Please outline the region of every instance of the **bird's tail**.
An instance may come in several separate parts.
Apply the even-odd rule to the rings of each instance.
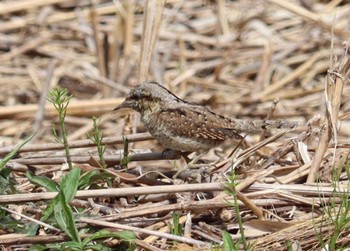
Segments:
[[[269,120],[254,120],[248,121],[250,120],[245,120],[235,119],[234,122],[235,122],[234,129],[238,130],[239,131],[248,131],[246,132],[255,131],[260,131],[266,129],[293,129],[303,124],[302,122],[290,121]]]

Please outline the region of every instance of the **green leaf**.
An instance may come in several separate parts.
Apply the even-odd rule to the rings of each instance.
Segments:
[[[57,245],[56,243],[54,244],[38,245],[34,245],[29,248],[29,251],[55,251],[53,250],[61,251],[62,249],[62,244],[58,243]]]
[[[31,226],[29,223],[25,223],[24,221],[14,219],[12,215],[13,214],[11,214],[0,208],[0,229],[9,232],[22,233],[26,233],[27,229]]]
[[[43,212],[41,217],[40,219],[41,221],[45,221],[50,218],[50,217],[54,211],[55,204],[56,205],[59,201],[58,196],[57,196],[53,199],[52,199]],[[35,236],[39,226],[36,224],[35,224],[31,226],[27,232],[27,235],[30,236]]]
[[[104,251],[111,251],[112,249],[108,247],[104,246],[100,244],[92,244],[94,245],[90,245],[84,246],[84,250],[89,250]]]
[[[80,237],[74,221],[73,214],[73,213],[69,205],[66,200],[63,190],[61,190],[58,195],[58,201],[54,206],[54,212],[55,218],[61,230],[62,230],[74,241],[78,243],[81,243]]]
[[[70,242],[65,242],[61,245],[60,250],[65,250],[69,251],[76,250],[83,250],[83,248],[81,244],[82,243],[80,243],[73,241],[68,241]]]
[[[47,249],[49,248],[44,245],[34,245],[30,247],[29,250],[30,251],[42,251],[49,250]]]
[[[130,246],[129,247],[126,251],[134,251],[137,247],[136,243],[132,243],[128,245]]]
[[[5,179],[8,180],[9,180],[11,172],[11,168],[3,168],[0,172],[0,176]]]
[[[68,221],[66,224],[66,218],[70,218],[68,217],[69,211],[72,219],[69,226],[74,225],[73,215],[71,211],[70,207],[67,202],[72,200],[76,194],[78,181],[80,173],[80,168],[74,168],[66,175],[62,178],[61,187],[60,185],[61,191],[57,196],[50,202],[42,214],[41,221],[45,221],[50,218],[53,212],[55,212],[55,217],[58,224],[63,231],[72,231],[74,237],[74,228],[68,226]],[[36,181],[43,183],[44,187],[48,189],[53,189],[53,184],[48,182],[42,177],[36,177]],[[38,225],[33,225],[28,231],[28,236],[33,236],[37,233]],[[66,214],[63,210],[64,206],[62,206],[62,200],[68,209],[66,210]],[[61,199],[60,194],[63,194],[64,200]],[[29,179],[36,176],[28,176]],[[56,190],[57,192],[57,188],[55,185]],[[65,199],[68,198],[69,200]],[[60,221],[57,220],[60,219]]]
[[[54,206],[58,203],[58,196],[57,196],[52,200],[51,200],[49,204],[47,206],[42,215],[41,220],[44,221],[48,219],[49,219],[52,214],[54,210]]]
[[[237,250],[237,248],[235,246],[231,236],[228,232],[224,230],[223,232],[222,230],[223,244],[223,251],[228,251]]]
[[[27,177],[31,182],[41,186],[45,188],[47,191],[52,192],[57,192],[59,191],[58,186],[58,184],[54,181],[46,177],[39,176],[35,176],[29,171],[27,171],[26,175]]]
[[[5,168],[0,171],[0,194],[12,194],[16,193],[15,180],[8,175],[11,173],[11,169],[9,168]]]
[[[95,170],[91,170],[83,174],[80,178],[78,187],[81,189],[85,188],[91,184],[91,182],[95,181],[97,179],[95,178],[100,178],[99,176],[101,175],[100,171],[97,169],[93,169]]]
[[[174,212],[172,221],[172,233],[179,236],[183,235],[183,230],[181,225],[179,221],[180,217],[180,214],[178,212]]]
[[[136,243],[130,243],[129,245],[129,249],[128,247],[126,251],[134,251],[137,247]]]
[[[104,238],[108,238],[112,237],[117,238],[123,241],[132,241],[136,239],[136,235],[133,232],[129,231],[125,231],[111,232],[107,230],[103,229],[84,239],[83,242],[83,246],[87,245],[90,242],[97,239]]]
[[[20,149],[24,145],[32,139],[35,134],[32,134],[26,138],[21,142],[15,146],[14,150],[12,151],[3,158],[0,162],[0,171],[1,171],[9,160],[15,156]]]
[[[29,236],[35,236],[38,230],[38,226],[39,227],[37,224],[33,224],[28,230],[26,234]]]
[[[103,171],[105,169],[95,169],[97,170],[92,170],[87,172],[83,175],[81,176],[78,187],[80,188],[78,189],[83,189],[87,187],[87,186],[96,185],[96,181],[101,180],[108,181],[115,178],[116,177],[107,172]]]
[[[62,178],[60,188],[62,190],[65,197],[65,199],[67,202],[68,203],[75,197],[78,187],[79,179],[81,171],[79,168],[73,168],[69,173]]]

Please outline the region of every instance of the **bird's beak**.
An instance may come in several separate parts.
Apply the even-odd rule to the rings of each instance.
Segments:
[[[117,110],[124,108],[132,108],[132,101],[126,100],[125,99],[122,103],[113,109],[114,111]]]

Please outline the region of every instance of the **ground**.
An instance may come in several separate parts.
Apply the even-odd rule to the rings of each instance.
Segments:
[[[2,159],[0,166],[0,243],[4,250],[41,250],[45,246],[60,251],[67,245],[67,250],[107,249],[114,250],[137,246],[141,250],[302,250],[320,250],[324,246],[337,251],[350,246],[348,220],[349,167],[348,163],[349,133],[349,50],[349,1],[302,1],[270,0],[227,1],[223,0],[115,1],[18,0],[0,2],[0,155]],[[164,149],[146,130],[137,112],[130,110],[113,111],[135,85],[146,80],[157,81],[181,98],[207,107],[223,116],[248,120],[268,119],[301,122],[295,130],[268,130],[249,134],[241,141],[228,141],[205,154],[195,163],[188,163],[177,154],[161,154]],[[28,141],[20,150],[14,148],[24,140]],[[62,108],[59,113],[52,103]]]

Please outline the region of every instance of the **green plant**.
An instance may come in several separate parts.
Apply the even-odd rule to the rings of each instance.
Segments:
[[[350,193],[350,186],[348,181],[346,188],[341,188],[339,181],[342,168],[338,169],[334,168],[332,178],[333,191],[328,202],[321,200],[324,211],[319,229],[319,231],[315,225],[315,229],[320,244],[323,248],[327,247],[330,251],[337,250],[341,250],[347,247],[337,245],[337,242],[343,231],[348,230],[350,226],[350,202],[348,197]],[[341,165],[345,170],[347,174],[348,180],[350,181],[350,163],[345,163]],[[328,234],[328,238],[324,238],[322,235],[324,224],[326,224],[326,230],[330,229],[328,225],[331,225],[331,231],[324,231]]]
[[[39,185],[45,187],[48,191],[53,192],[58,192],[58,194],[48,205],[44,211],[40,221],[48,220],[49,218],[55,210],[54,210],[58,203],[66,201],[68,203],[74,198],[80,174],[80,169],[74,168],[71,160],[70,151],[67,138],[67,130],[65,126],[65,119],[67,111],[67,108],[72,97],[71,95],[68,95],[68,90],[58,86],[50,91],[48,97],[48,101],[52,103],[57,111],[59,116],[60,130],[62,136],[62,140],[59,136],[54,126],[53,133],[57,142],[62,143],[64,147],[68,165],[71,172],[63,178],[60,187],[57,183],[46,177],[33,176],[31,172],[27,171],[27,177],[31,182]],[[38,228],[36,224],[29,229],[28,234],[34,236]],[[66,184],[65,180],[73,176],[76,178],[70,183]],[[60,196],[60,193],[65,193],[65,197]],[[76,175],[79,169],[79,174],[77,177]],[[73,192],[74,196],[71,196]],[[60,224],[59,222],[56,223]]]
[[[287,251],[293,251],[292,243],[288,238],[285,243],[286,243],[285,246],[286,244]]]
[[[223,231],[224,249],[225,251],[228,250],[240,250],[240,245],[242,244],[244,248],[244,250],[249,250],[251,249],[248,244],[244,233],[243,222],[240,213],[237,196],[236,187],[238,184],[236,177],[233,171],[231,171],[231,175],[229,177],[228,175],[228,180],[225,186],[225,192],[233,198],[233,202],[226,200],[226,204],[227,203],[235,209],[237,220],[237,222],[239,226],[241,237],[236,241],[238,242],[234,243],[230,235],[225,231]],[[226,247],[227,249],[224,248]]]
[[[93,122],[93,130],[92,135],[87,135],[88,138],[93,141],[96,145],[100,161],[101,166],[102,168],[106,168],[106,164],[105,162],[104,155],[106,148],[106,146],[101,144],[103,143],[102,142],[103,136],[99,129],[100,124],[100,120],[99,122],[96,117],[94,117],[92,118]]]
[[[64,145],[65,153],[66,156],[69,169],[73,169],[73,165],[71,159],[67,136],[67,130],[65,124],[65,119],[67,111],[67,108],[72,97],[72,96],[68,94],[68,90],[59,86],[57,86],[57,87],[50,91],[48,97],[48,101],[52,103],[57,111],[59,116],[60,132],[62,138],[59,137],[55,128],[54,126],[53,132],[57,141],[58,142],[63,144]]]
[[[55,222],[58,226],[72,240],[57,244],[39,245],[31,246],[30,251],[45,250],[49,249],[52,250],[99,250],[107,251],[111,249],[99,243],[98,240],[103,238],[114,237],[130,243],[127,247],[127,250],[132,250],[136,247],[131,241],[135,238],[135,234],[129,231],[115,232],[110,232],[105,230],[101,230],[82,240],[79,234],[72,208],[69,204],[74,198],[79,187],[85,187],[91,184],[97,177],[100,179],[101,175],[97,169],[82,175],[80,169],[72,165],[67,137],[67,131],[64,122],[69,102],[72,96],[68,95],[68,90],[58,87],[50,91],[48,100],[54,105],[59,115],[60,131],[62,140],[54,129],[54,133],[56,140],[64,145],[67,160],[70,170],[67,174],[62,177],[60,185],[47,177],[35,176],[30,172],[27,172],[27,176],[30,181],[45,188],[49,191],[58,193],[56,197],[50,202],[42,214],[41,221],[49,220],[53,214]],[[94,117],[94,129],[92,138],[98,147],[99,154],[102,165],[105,167],[103,155],[106,148],[101,144],[102,136],[98,129],[98,122]],[[38,225],[34,225],[28,231],[29,235],[34,235],[38,229]]]
[[[65,124],[65,119],[67,111],[67,108],[72,97],[71,95],[68,95],[68,90],[57,86],[56,88],[50,91],[48,99],[54,106],[58,113],[60,126],[60,133],[62,137],[61,139],[54,127],[53,132],[57,142],[64,144],[65,153],[70,172],[63,176],[60,185],[48,178],[47,177],[33,176],[31,172],[27,172],[27,177],[31,182],[44,187],[49,191],[54,192],[58,192],[58,194],[48,205],[42,214],[41,221],[45,221],[49,219],[52,214],[53,214],[57,224],[75,243],[82,244],[73,218],[73,214],[71,208],[68,203],[73,199],[78,189],[78,183],[81,172],[79,168],[74,168],[71,160],[70,151],[67,138],[67,130]],[[38,225],[33,225],[28,234],[34,236],[38,228]]]
[[[21,142],[15,146],[15,148],[0,161],[0,172],[3,169],[10,159],[12,159],[23,146],[27,143],[33,138],[34,134],[32,134],[26,138]]]
[[[171,226],[171,233],[175,235],[182,236],[183,234],[183,230],[182,226],[179,221],[180,217],[180,216],[179,212],[174,212],[173,214]]]
[[[71,241],[64,242],[60,244],[40,245],[33,246],[30,250],[32,251],[37,250],[44,250],[48,248],[51,250],[89,250],[87,249],[96,250],[112,250],[94,241],[99,239],[112,237],[121,239],[121,240],[129,243],[128,250],[133,250],[135,246],[132,241],[135,237],[134,233],[129,231],[115,232],[110,232],[105,230],[101,230],[82,240],[79,235],[77,227],[75,223],[75,218],[71,207],[68,203],[74,198],[79,186],[80,168],[74,168],[62,178],[60,186],[55,182],[45,177],[34,176],[30,173],[26,174],[31,182],[38,184],[44,187],[49,191],[57,191],[58,195],[51,201],[45,210],[41,219],[43,221],[48,219],[53,214],[55,221],[61,230],[65,232],[66,235],[70,237]]]
[[[27,222],[23,222],[22,219],[17,220],[17,219],[13,217],[13,214],[8,212],[5,207],[0,206],[0,230],[2,230],[8,232],[12,232],[21,233],[25,234],[28,230],[28,228],[32,225],[25,223]]]
[[[100,180],[107,182],[107,183],[110,187],[112,183],[112,180],[116,177],[114,176],[108,172],[104,171],[104,169],[94,169],[89,171],[88,171],[83,174],[82,175],[79,180],[79,189],[84,189],[88,187],[92,188],[93,189],[97,189],[101,188],[96,182]]]
[[[117,238],[128,244],[119,248],[118,250],[133,251],[136,247],[133,241],[136,237],[132,232],[128,231],[112,232],[105,230],[101,230],[82,240],[81,244],[77,244],[76,242],[66,242],[62,244],[56,244],[38,245],[34,245],[28,250],[32,251],[51,250],[77,250],[81,251],[86,250],[111,251],[112,249],[101,244],[97,243],[100,239],[111,238]]]
[[[0,194],[2,194],[15,193],[16,189],[15,188],[15,181],[11,178],[10,173],[11,175],[11,168],[5,168],[5,167],[9,160],[13,158],[23,146],[27,143],[33,138],[34,134],[32,134],[16,145],[15,148],[0,161]]]
[[[27,177],[31,182],[41,186],[45,188],[51,192],[58,192],[58,194],[48,205],[42,214],[41,221],[45,221],[49,219],[52,214],[54,214],[57,223],[63,231],[67,231],[66,227],[64,227],[64,224],[72,224],[70,221],[62,222],[62,218],[69,220],[70,215],[68,211],[65,211],[65,216],[61,215],[58,211],[60,206],[61,209],[70,210],[66,209],[67,205],[70,207],[68,203],[73,199],[78,189],[78,184],[80,173],[80,168],[73,168],[69,173],[62,177],[61,183],[60,185],[50,179],[46,177],[37,176],[33,176],[31,172],[27,172]],[[35,235],[38,227],[37,225],[33,225],[29,232],[29,235]],[[68,227],[69,232],[68,236],[73,237],[74,235],[74,229]]]
[[[223,251],[230,251],[239,250],[239,244],[238,247],[236,243],[236,246],[231,236],[227,231],[223,230],[222,232],[223,244]]]
[[[172,216],[172,220],[169,225],[170,225],[170,232],[175,235],[181,236],[185,233],[183,233],[183,228],[181,224],[180,223],[180,213],[178,212],[174,212]],[[176,247],[177,243],[177,241],[173,241],[174,247]]]
[[[83,189],[87,187],[88,186],[93,185],[97,186],[95,182],[98,180],[102,180],[105,181],[108,185],[109,187],[113,185],[113,181],[115,177],[105,170],[107,167],[104,156],[106,148],[106,147],[107,146],[102,144],[103,136],[99,128],[100,126],[100,121],[95,117],[92,118],[93,122],[93,130],[92,135],[87,135],[88,138],[94,142],[97,148],[97,150],[99,158],[99,166],[103,169],[95,169],[87,172],[81,177],[81,181],[80,182],[79,187]]]
[[[123,168],[127,168],[128,167],[128,163],[130,163],[130,157],[128,156],[129,152],[129,142],[127,138],[123,138],[123,147],[124,145],[123,152],[123,157],[120,162],[120,164]]]

